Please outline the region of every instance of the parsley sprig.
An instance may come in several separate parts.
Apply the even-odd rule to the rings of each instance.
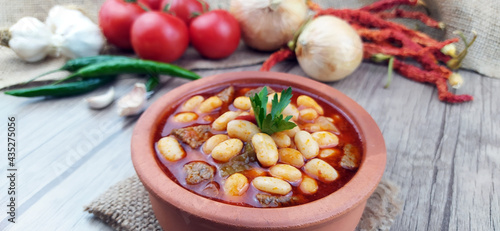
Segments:
[[[294,123],[289,121],[292,117],[290,115],[284,118],[283,117],[282,112],[291,101],[292,95],[292,88],[290,87],[287,89],[282,91],[279,101],[278,99],[278,94],[274,94],[274,98],[272,99],[272,103],[271,112],[267,115],[267,110],[268,94],[267,87],[264,87],[260,92],[250,97],[251,102],[254,112],[257,123],[262,132],[272,135],[273,133],[291,129],[297,125]]]

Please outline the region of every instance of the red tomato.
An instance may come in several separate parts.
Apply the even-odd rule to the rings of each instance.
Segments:
[[[189,36],[188,29],[184,22],[176,17],[159,11],[152,11],[143,14],[133,24],[131,31],[131,37],[133,49],[139,57],[146,59],[164,62],[171,62],[179,58],[187,48],[189,43]]]
[[[122,49],[131,49],[130,32],[131,27],[136,18],[138,18],[141,14],[145,12],[140,6],[135,3],[129,3],[122,0],[107,0],[102,6],[99,12],[99,24],[104,35],[110,43],[111,43]]]
[[[138,4],[143,4],[151,10],[156,11],[161,10],[160,5],[162,0],[137,0]]]
[[[191,23],[189,29],[189,34],[191,39],[191,43],[202,56],[213,59],[219,59],[227,57],[233,53],[237,48],[240,41],[240,28],[237,21],[229,12],[222,10],[213,10],[195,18]]]
[[[208,10],[209,6],[205,1],[201,0],[163,0],[161,4],[160,11],[163,11],[168,3],[167,11],[165,12],[171,13],[177,17],[182,19],[188,26],[194,17],[194,16],[199,15]]]

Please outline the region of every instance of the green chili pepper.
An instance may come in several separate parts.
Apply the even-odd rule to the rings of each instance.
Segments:
[[[122,56],[121,56],[99,55],[98,56],[94,56],[78,58],[70,60],[67,61],[63,66],[58,69],[47,72],[33,78],[26,82],[27,83],[31,82],[43,76],[53,73],[61,71],[66,71],[73,72],[78,70],[89,65],[90,65],[111,60],[117,60],[130,59],[130,57]]]
[[[79,76],[84,78],[93,77],[104,75],[115,75],[127,73],[156,75],[163,74],[180,77],[193,80],[199,79],[201,77],[195,73],[172,64],[156,62],[154,61],[145,60],[129,58],[130,59],[116,60],[111,60],[93,64],[82,68],[77,71],[66,78],[56,82],[53,84],[56,84],[73,78]]]
[[[91,91],[105,84],[110,82],[115,79],[114,77],[104,76],[100,78],[90,78],[79,81],[67,83],[56,85],[48,85],[30,88],[20,89],[13,90],[4,92],[5,94],[14,96],[23,97],[30,97],[47,96],[58,97],[76,95],[86,93]]]
[[[151,75],[147,80],[145,85],[146,87],[146,91],[149,92],[153,91],[158,85],[159,83],[159,77],[156,75]]]

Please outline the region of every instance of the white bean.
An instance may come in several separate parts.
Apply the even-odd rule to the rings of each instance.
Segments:
[[[267,171],[266,171],[262,168],[255,167],[244,171],[245,176],[252,179],[261,176],[265,176],[267,175]]]
[[[187,100],[183,105],[181,109],[183,111],[193,111],[204,101],[204,97],[202,96],[196,95],[198,96],[194,96]]]
[[[271,135],[271,136],[275,142],[278,147],[281,148],[285,148],[290,146],[291,144],[291,140],[289,136],[282,132],[277,132]]]
[[[249,184],[248,180],[243,174],[239,173],[235,173],[226,179],[226,180],[224,184],[224,191],[227,195],[234,196],[240,196],[244,194],[248,188]]]
[[[243,111],[245,112],[242,112],[241,111],[240,116],[246,116],[253,115],[249,112]]]
[[[288,104],[283,111],[282,114],[286,116],[285,117],[290,115],[292,116],[292,120],[297,120],[299,116],[299,110],[292,104]]]
[[[334,148],[329,148],[327,149],[322,149],[319,154],[318,157],[321,158],[327,158],[340,155],[341,153],[342,152],[338,149]]]
[[[233,157],[239,154],[241,151],[243,147],[243,143],[241,140],[237,139],[230,139],[220,143],[216,146],[213,149],[211,153],[212,158],[218,161],[222,162],[226,162],[230,160]]]
[[[279,160],[280,162],[288,164],[298,168],[301,168],[304,164],[304,158],[302,154],[297,150],[292,148],[281,148],[278,150],[279,156]]]
[[[208,113],[220,107],[223,103],[223,102],[220,98],[216,96],[213,96],[203,101],[199,106],[199,111],[203,113]]]
[[[272,93],[268,95],[268,101],[266,106],[267,112],[270,112],[272,108],[272,100],[273,100],[275,95],[277,95],[278,102],[279,102],[281,95],[281,93],[279,92],[277,93]]]
[[[235,119],[240,114],[237,112],[231,111],[227,111],[216,119],[212,124],[212,128],[215,130],[221,131],[226,130],[227,124],[230,121]]]
[[[302,178],[302,174],[301,171],[294,167],[290,165],[286,164],[276,164],[269,169],[269,173],[274,177],[276,177],[285,180],[289,182],[294,182],[298,181]]]
[[[191,112],[181,112],[183,113],[176,114],[173,118],[174,121],[177,122],[182,123],[186,123],[191,122],[197,119],[198,117],[199,116],[195,113]]]
[[[254,123],[244,120],[231,120],[227,125],[227,132],[229,136],[229,137],[236,138],[240,139],[246,142],[250,141],[253,136],[254,135],[260,132],[259,128]]]
[[[334,134],[330,132],[322,131],[318,132],[315,132],[311,134],[313,138],[318,144],[320,148],[329,148],[337,146],[339,142],[339,138]]]
[[[227,140],[230,138],[226,135],[222,134],[218,134],[211,137],[203,144],[202,149],[205,154],[210,154],[215,146],[216,146],[222,142]]]
[[[310,122],[314,121],[318,116],[318,114],[316,110],[311,108],[306,108],[299,111],[299,119],[303,121]]]
[[[296,133],[294,140],[298,150],[299,150],[306,159],[310,159],[316,157],[319,153],[319,147],[318,143],[314,140],[310,133],[306,131],[300,131]]]
[[[312,98],[306,95],[302,95],[297,98],[297,104],[300,108],[302,106],[307,108],[311,108],[315,109],[318,113],[318,114],[323,115],[324,113],[324,111],[322,107]]]
[[[262,166],[267,167],[275,165],[277,162],[279,157],[277,147],[273,139],[268,135],[264,133],[256,133],[252,138],[252,144],[255,150],[257,158],[259,162]]]
[[[235,98],[235,100],[233,101],[233,105],[237,108],[245,111],[250,109],[251,107],[251,102],[249,97],[243,96],[242,96]]]
[[[290,137],[290,138],[294,138],[295,134],[300,131],[300,130],[299,126],[295,126],[294,128],[287,130],[283,131],[283,133],[284,133]],[[293,122],[292,120],[291,122]]]
[[[305,175],[301,182],[299,186],[300,191],[305,194],[311,195],[317,192],[318,189],[318,185],[316,180]]]
[[[287,182],[283,180],[274,177],[270,177],[260,176],[262,177],[257,177],[252,180],[252,185],[259,190],[266,192],[275,194],[284,195],[288,194],[292,189],[291,185]]]
[[[168,136],[169,137],[164,137],[159,140],[157,145],[158,149],[162,155],[163,157],[169,161],[177,161],[185,157],[186,153],[182,147],[179,143],[174,137]]]
[[[338,175],[337,171],[329,164],[326,162],[320,159],[315,158],[306,163],[304,167],[304,171],[310,176],[324,182],[331,182],[337,179]]]
[[[304,124],[302,128],[307,131],[311,132],[324,131],[330,131],[336,133],[340,133],[337,127],[330,121],[325,117],[324,116],[320,116],[313,122],[315,123],[310,123]]]

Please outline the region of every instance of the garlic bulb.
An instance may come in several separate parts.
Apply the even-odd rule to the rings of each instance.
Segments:
[[[9,28],[7,32],[2,33],[2,44],[10,47],[19,57],[28,62],[35,62],[43,59],[47,56],[58,57],[62,55],[69,58],[73,58],[97,55],[104,45],[104,39],[99,27],[79,11],[61,6],[55,6],[49,11],[49,15],[45,23],[43,23],[37,19],[32,17],[26,17],[22,18],[15,24]]]
[[[88,104],[89,107],[93,109],[101,109],[106,107],[111,104],[114,98],[115,93],[113,87],[111,87],[105,94],[89,97],[84,99]]]
[[[299,36],[296,43],[295,53],[300,66],[308,76],[320,81],[334,81],[342,79],[350,74],[360,65],[363,55],[363,47],[361,38],[351,26],[346,22],[333,16],[321,16],[312,20],[304,29]]]
[[[49,14],[46,20],[46,24],[51,30],[53,34],[52,43],[55,49],[53,54],[57,57],[61,54],[66,57],[71,58],[84,57],[97,55],[103,46],[104,44],[104,38],[99,27],[81,12],[77,10],[68,8],[61,6],[54,6],[49,12]]]
[[[121,116],[126,116],[135,115],[141,112],[146,102],[147,97],[146,88],[144,84],[142,83],[136,83],[134,87],[131,92],[124,96],[117,102],[118,110],[118,114]]]
[[[242,30],[242,36],[244,41],[248,46],[261,51],[270,51],[278,49],[284,45],[293,38],[294,33],[306,19],[307,13],[307,8],[305,0],[254,0],[250,1],[246,0],[231,0],[230,11],[238,21]]]
[[[46,25],[37,19],[32,17],[25,17],[20,19],[17,23],[10,27],[9,31],[10,35],[10,39],[8,42],[8,46],[21,58],[28,62],[35,62],[45,58],[47,54],[51,52],[51,39],[52,35],[50,31]]]

